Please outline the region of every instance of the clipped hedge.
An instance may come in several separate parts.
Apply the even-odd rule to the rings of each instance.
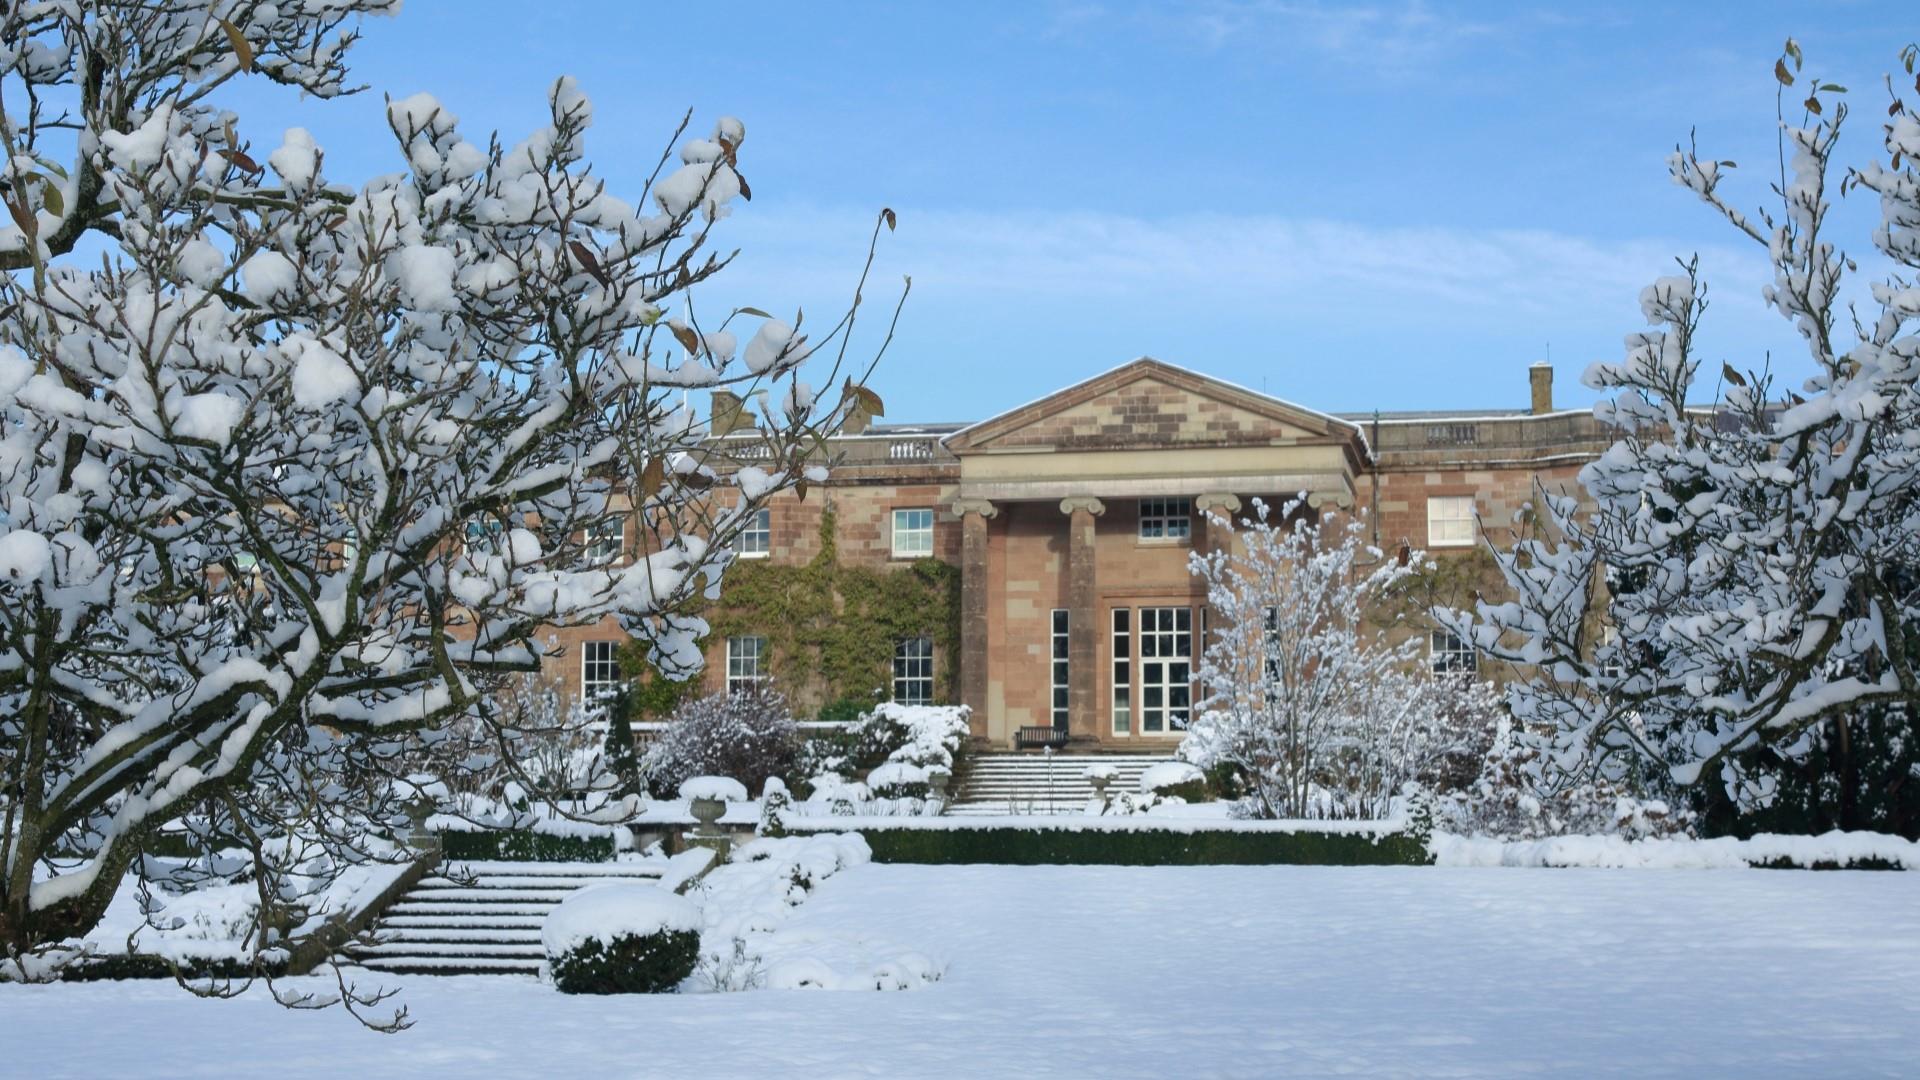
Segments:
[[[579,862],[613,861],[615,855],[615,842],[611,834],[593,836],[555,835],[522,830],[481,830],[477,831],[447,831],[439,834],[443,857],[450,860],[489,860]]]
[[[567,994],[661,993],[670,991],[694,972],[699,959],[700,934],[694,931],[665,929],[649,935],[619,934],[606,943],[594,937],[550,959],[550,972],[556,988]]]
[[[1424,843],[1408,833],[1392,833],[1376,836],[1360,833],[1218,829],[1197,830],[1093,829],[990,827],[952,829],[863,827],[856,829],[871,848],[873,861],[883,863],[1046,865],[1426,865],[1432,861]]]
[[[278,977],[287,974],[287,963],[284,955],[263,957],[257,965],[251,960],[229,958],[173,961],[156,955],[118,953],[81,958],[60,968],[56,977],[62,982],[84,982],[138,979],[174,979],[177,970],[179,977],[194,980],[241,980],[251,977]]]

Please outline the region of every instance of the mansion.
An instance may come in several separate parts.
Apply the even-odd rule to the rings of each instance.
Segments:
[[[1153,359],[1142,358],[993,417],[965,425],[877,425],[835,436],[832,477],[802,497],[784,491],[770,502],[736,544],[742,559],[801,568],[823,555],[841,565],[898,573],[930,559],[957,570],[957,605],[927,604],[924,627],[909,626],[875,649],[872,685],[823,687],[795,635],[774,633],[778,612],[737,611],[707,642],[707,690],[738,689],[772,678],[803,713],[847,693],[971,705],[975,736],[997,747],[1069,743],[1081,750],[1167,750],[1176,741],[1192,701],[1192,679],[1207,620],[1205,591],[1188,570],[1188,553],[1227,541],[1207,516],[1250,514],[1255,497],[1277,507],[1301,494],[1318,513],[1365,511],[1371,540],[1382,549],[1421,548],[1441,564],[1475,557],[1482,527],[1503,532],[1539,484],[1571,491],[1578,471],[1611,441],[1591,412],[1553,409],[1551,367],[1531,367],[1526,408],[1338,415],[1320,412]],[[572,693],[597,693],[621,677],[614,653],[626,636],[611,621],[556,632],[546,674]],[[1431,664],[1442,670],[1472,666],[1473,654],[1445,632],[1427,631]],[[720,436],[751,443],[751,428]]]

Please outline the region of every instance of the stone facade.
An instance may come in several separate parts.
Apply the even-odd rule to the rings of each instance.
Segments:
[[[1171,716],[1208,620],[1204,594],[1186,568],[1190,552],[1225,540],[1205,514],[1247,512],[1255,498],[1277,505],[1304,493],[1313,514],[1369,512],[1373,540],[1388,551],[1406,545],[1465,568],[1476,555],[1477,528],[1431,521],[1428,514],[1472,511],[1498,544],[1510,540],[1513,520],[1535,498],[1535,485],[1576,493],[1575,474],[1609,442],[1591,414],[1552,410],[1550,369],[1529,370],[1529,410],[1333,416],[1150,360],[1139,360],[987,421],[961,427],[884,427],[833,440],[833,477],[802,500],[785,493],[770,504],[768,560],[802,566],[819,554],[822,514],[832,510],[840,562],[903,570],[925,556],[961,568],[957,655],[935,655],[936,667],[958,666],[957,697],[974,708],[976,737],[1005,746],[1024,728],[1063,726],[1077,747],[1118,750],[1164,748],[1177,739]],[[571,691],[578,691],[585,643],[620,639],[608,625],[555,632],[548,673]],[[894,550],[895,511],[932,511],[931,550],[903,556]],[[798,702],[815,705],[827,694],[804,671],[782,670],[775,656],[772,673]],[[706,689],[726,686],[726,643],[709,642]],[[1467,590],[1486,586],[1467,573]]]

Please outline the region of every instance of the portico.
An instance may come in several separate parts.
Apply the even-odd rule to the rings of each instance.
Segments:
[[[974,708],[976,734],[1004,746],[1022,729],[1052,729],[1078,745],[1123,749],[1176,740],[1192,702],[1191,679],[1207,621],[1205,597],[1187,568],[1188,553],[1224,542],[1224,532],[1208,516],[1239,513],[1254,496],[1276,503],[1305,491],[1314,505],[1352,507],[1368,454],[1362,431],[1353,423],[1145,358],[949,435],[943,442],[959,462],[959,480],[948,508],[962,523],[961,697]]]

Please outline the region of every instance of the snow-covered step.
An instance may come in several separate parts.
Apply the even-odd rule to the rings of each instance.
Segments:
[[[1095,789],[1085,775],[1087,768],[1097,765],[1109,768],[1115,773],[1108,791],[1134,790],[1147,768],[1169,759],[1159,754],[1053,754],[996,753],[977,756],[971,761],[964,781],[947,813],[955,815],[1008,815],[1080,813],[1095,796]]]
[[[343,951],[346,960],[372,970],[401,974],[538,973],[545,960],[539,932],[548,912],[578,889],[609,881],[659,880],[666,862],[659,859],[610,863],[477,861],[453,862],[423,879],[381,914],[369,941],[354,943]]]

